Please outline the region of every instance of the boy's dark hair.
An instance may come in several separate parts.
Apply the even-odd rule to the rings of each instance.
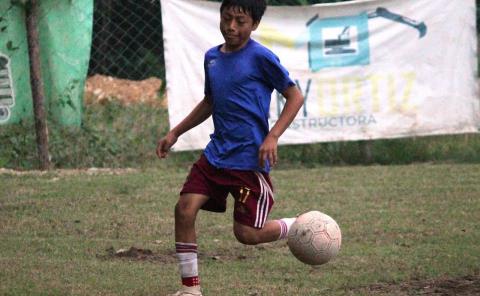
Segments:
[[[257,22],[259,23],[266,9],[266,0],[223,0],[220,9],[221,14],[225,9],[232,7],[238,7],[241,11],[250,15],[255,23]]]

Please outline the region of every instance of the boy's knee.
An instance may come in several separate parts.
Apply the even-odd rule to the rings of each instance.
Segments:
[[[237,240],[241,243],[247,245],[256,245],[260,243],[259,237],[258,234],[258,230],[248,227],[243,226],[245,227],[235,227],[234,229],[234,233]]]
[[[195,220],[198,212],[204,203],[208,200],[208,196],[199,194],[184,194],[186,195],[181,195],[175,207],[175,217],[176,221],[183,223],[193,223]]]
[[[185,220],[190,218],[190,219],[195,217],[197,210],[187,201],[183,199],[181,199],[176,203],[175,208],[175,218]]]

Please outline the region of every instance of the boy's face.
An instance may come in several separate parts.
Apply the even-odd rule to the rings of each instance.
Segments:
[[[242,48],[248,41],[252,32],[258,27],[258,22],[254,22],[252,18],[249,14],[242,10],[238,7],[228,7],[223,10],[221,14],[220,26],[220,30],[224,38],[225,42],[223,49],[228,52],[236,51]]]

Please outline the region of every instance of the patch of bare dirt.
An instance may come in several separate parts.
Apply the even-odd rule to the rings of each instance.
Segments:
[[[162,84],[162,80],[154,77],[139,81],[128,80],[96,74],[96,75],[89,77],[86,82],[84,96],[85,104],[103,104],[114,100],[126,105],[138,103],[144,103],[167,108],[167,103],[166,98],[161,98],[159,94]]]
[[[129,248],[115,250],[112,246],[105,250],[105,254],[97,254],[96,257],[103,260],[122,259],[157,262],[164,263],[175,263],[177,262],[174,250],[166,250],[156,253],[149,249],[145,249],[134,247],[133,246]],[[214,253],[208,253],[200,252],[197,257],[202,260],[227,261],[239,261],[251,259],[255,259],[255,256],[249,255],[248,257],[240,252],[234,252],[236,250],[227,249],[223,250],[219,250]]]
[[[444,277],[435,279],[412,281],[396,284],[378,284],[360,289],[361,292],[370,295],[396,295],[400,296],[421,295],[446,296],[476,296],[480,295],[480,275],[478,274],[454,278]]]
[[[163,263],[175,263],[176,261],[175,254],[171,252],[167,254],[156,254],[152,251],[148,249],[137,248],[135,247],[131,247],[128,249],[122,249],[116,250],[112,247],[105,250],[106,254],[97,254],[96,257],[103,260],[109,260],[117,258],[122,259],[126,259],[144,261],[153,261]]]

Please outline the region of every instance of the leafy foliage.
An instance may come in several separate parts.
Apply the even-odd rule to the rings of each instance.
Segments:
[[[159,107],[155,108],[142,104],[126,107],[114,102],[109,102],[104,105],[89,105],[85,109],[82,127],[66,127],[52,121],[48,122],[49,130],[49,148],[53,165],[62,168],[87,167],[139,167],[155,158],[154,151],[157,137],[168,130],[168,122],[167,111]],[[24,121],[19,123],[0,127],[0,167],[6,167],[26,169],[31,169],[36,167],[35,131],[33,121]]]
[[[165,134],[168,129],[168,115],[167,110],[142,104],[127,106],[111,101],[103,105],[88,105],[85,109],[82,127],[62,127],[55,122],[49,121],[49,138],[52,163],[58,168],[107,167],[138,167],[151,166],[157,163],[154,151],[159,137]],[[439,162],[452,161],[460,163],[480,163],[480,135],[458,135],[456,136],[441,136],[405,139],[383,140],[368,142],[345,142],[282,146],[279,149],[281,168],[294,167],[314,167],[322,165],[367,164],[371,163],[386,164],[401,164],[431,161]],[[30,120],[19,123],[0,127],[0,167],[23,169],[32,169],[37,167],[37,155],[34,124]],[[166,163],[173,166],[186,167],[199,156],[200,151],[172,153]]]

